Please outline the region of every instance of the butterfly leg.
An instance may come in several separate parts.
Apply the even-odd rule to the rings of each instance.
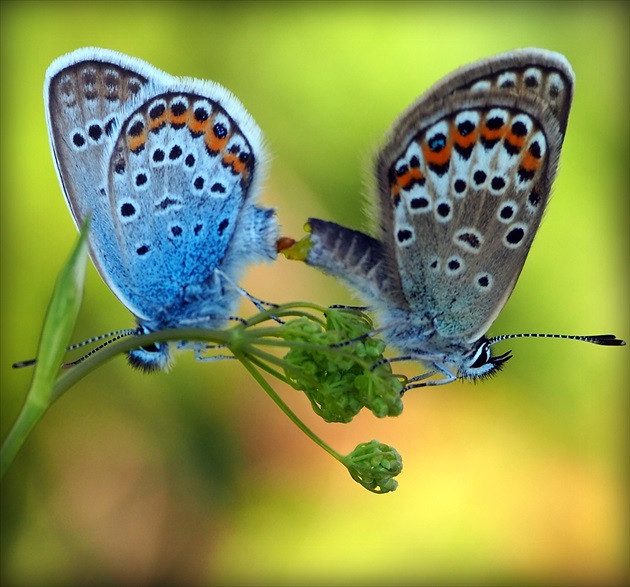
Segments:
[[[200,362],[213,362],[221,360],[236,360],[235,356],[229,355],[214,355],[208,356],[201,354],[205,351],[209,349],[225,348],[226,345],[208,345],[202,348],[196,348],[194,351],[195,359]]]
[[[182,341],[178,344],[178,348],[183,349],[192,349],[194,352],[195,359],[200,362],[212,362],[222,360],[235,360],[235,357],[231,355],[204,355],[204,353],[210,350],[214,350],[228,348],[226,344],[203,344],[199,342],[190,342]]]
[[[265,301],[255,297],[237,284],[223,272],[219,270],[216,270],[217,274],[228,283],[242,296],[246,298],[254,304],[257,309],[261,312],[265,311],[265,306],[270,307],[278,307],[278,304]],[[281,324],[286,323],[273,315],[271,319]]]
[[[404,388],[402,394],[410,389],[422,387],[444,385],[450,383],[456,380],[457,376],[454,374],[441,363],[432,363],[435,368],[423,374],[414,377],[408,380]],[[438,373],[444,374],[445,378],[436,380],[424,381],[426,379]],[[421,381],[423,383],[416,383]]]
[[[401,357],[384,358],[378,361],[372,365],[371,370],[372,371],[376,370],[380,366],[388,363],[390,364],[394,362],[408,361],[416,359],[412,356],[399,356]]]
[[[218,360],[234,360],[235,357],[228,355],[220,355],[206,356],[203,353],[209,350],[214,350],[228,348],[228,344],[204,344],[199,341],[184,341],[179,341],[178,346],[179,349],[194,350],[194,355],[196,360],[202,362],[212,362]],[[234,316],[229,316],[225,318],[222,318],[221,320],[238,322],[244,325],[248,324],[243,318]],[[182,321],[182,326],[186,326],[186,321]],[[218,318],[214,315],[211,319],[215,320]],[[197,323],[191,321],[191,325]]]
[[[434,369],[419,375],[415,376],[407,380],[407,383],[415,383],[419,381],[422,381],[438,373],[438,370]],[[421,386],[425,386],[427,384],[422,382]],[[410,388],[407,385],[406,388]],[[417,386],[411,386],[414,387],[419,387]]]

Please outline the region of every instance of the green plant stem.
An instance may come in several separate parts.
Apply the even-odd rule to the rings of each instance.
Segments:
[[[290,385],[289,381],[285,374],[271,367],[262,360],[255,355],[250,352],[248,355],[249,360],[257,367],[262,370],[276,378],[283,383]]]
[[[33,430],[45,414],[49,406],[35,401],[26,401],[21,410],[15,423],[4,441],[0,450],[0,479],[2,479],[19,451]]]
[[[311,343],[298,340],[285,340],[279,338],[275,339],[267,337],[259,340],[255,340],[252,344],[263,346],[288,348],[293,349],[297,349],[327,353],[347,358],[355,362],[365,369],[369,369],[372,365],[352,352],[340,346],[323,346],[319,344]]]
[[[293,308],[310,308],[321,314],[325,314],[327,309],[319,305],[308,302],[291,302],[268,309],[254,316],[248,320],[248,325],[250,326],[273,319],[274,316],[279,317],[301,317],[303,316],[313,320],[319,323],[324,323],[321,319],[307,312],[301,310],[292,312]]]
[[[326,347],[298,340],[284,340],[278,333],[279,327],[266,327],[250,328],[276,316],[297,318],[304,317],[321,325],[326,322],[303,308],[325,314],[328,310],[321,306],[306,302],[292,302],[263,311],[248,321],[248,329],[240,325],[225,331],[187,328],[166,330],[141,336],[130,336],[100,348],[97,352],[58,374],[56,365],[60,363],[66,342],[53,339],[54,344],[49,342],[42,347],[46,349],[53,347],[58,356],[51,358],[45,353],[39,355],[31,387],[21,411],[0,449],[0,480],[4,476],[23,444],[51,405],[78,381],[115,356],[130,350],[159,341],[177,340],[200,341],[226,345],[243,364],[270,397],[290,419],[310,438],[333,457],[342,462],[342,457],[314,434],[289,408],[266,381],[261,372],[265,371],[288,384],[288,378],[270,366],[290,371],[296,369],[283,360],[262,350],[256,346],[292,348],[326,352]],[[337,355],[344,355],[369,368],[367,364],[352,353],[343,349],[330,347],[330,352]],[[56,337],[58,329],[56,321],[52,332]],[[56,312],[62,315],[69,314],[65,310]]]
[[[293,411],[288,406],[273,389],[244,353],[236,352],[235,356],[245,367],[250,373],[255,380],[263,389],[272,400],[295,425],[314,442],[338,461],[343,464],[343,456],[338,453],[318,437],[311,429],[307,427]]]

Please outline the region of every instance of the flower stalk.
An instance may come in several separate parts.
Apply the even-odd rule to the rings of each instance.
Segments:
[[[203,347],[219,346],[222,354],[227,350],[239,361],[270,398],[304,434],[348,469],[353,479],[375,493],[393,491],[398,484],[393,478],[401,472],[402,462],[396,450],[376,441],[360,444],[350,455],[342,456],[316,435],[288,406],[270,384],[263,372],[305,394],[315,412],[327,422],[350,422],[361,409],[366,408],[379,418],[399,415],[402,410],[401,392],[403,385],[401,378],[392,374],[390,363],[383,361],[384,342],[372,336],[373,326],[367,315],[355,309],[327,308],[308,302],[294,302],[271,307],[228,329],[212,330],[193,328],[170,329],[145,335],[131,335],[115,341],[60,372],[64,353],[73,330],[82,297],[87,255],[84,232],[56,284],[44,325],[32,383],[23,408],[0,451],[0,475],[4,475],[23,444],[50,406],[83,377],[116,355],[160,341],[186,341],[187,346],[197,341]]]

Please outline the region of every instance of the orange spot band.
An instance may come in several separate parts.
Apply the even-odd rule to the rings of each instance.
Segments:
[[[540,166],[541,160],[536,158],[528,152],[527,152],[523,158],[521,165],[525,170],[530,171],[536,171]]]
[[[412,181],[417,180],[425,178],[419,168],[412,168],[407,172],[397,178],[397,183],[400,188],[405,189]]]
[[[140,148],[145,144],[147,139],[146,132],[144,132],[137,136],[128,136],[128,145],[129,149],[133,152],[137,151]]]
[[[451,157],[451,145],[450,140],[440,151],[436,152],[432,151],[426,143],[422,146],[425,160],[428,164],[443,165],[449,161]]]

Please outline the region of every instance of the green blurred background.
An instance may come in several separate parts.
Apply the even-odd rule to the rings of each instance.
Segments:
[[[523,340],[509,343],[516,357],[499,377],[479,385],[456,383],[444,388],[408,393],[403,416],[385,422],[363,415],[349,425],[326,425],[313,416],[305,398],[277,384],[276,388],[308,423],[342,453],[373,437],[398,447],[405,464],[398,491],[382,497],[368,493],[288,421],[236,363],[201,364],[181,352],[173,372],[148,376],[133,371],[119,357],[82,381],[55,405],[29,440],[2,484],[1,578],[4,585],[317,585],[622,583],[628,569],[628,347],[610,349],[572,342]],[[577,72],[577,90],[553,200],[516,290],[490,333],[521,332],[613,333],[628,339],[629,19],[628,2],[500,3],[372,3],[1,2],[1,199],[2,277],[1,431],[4,438],[22,403],[32,371],[10,369],[11,362],[33,356],[54,279],[77,236],[59,188],[49,151],[42,97],[43,74],[53,59],[80,46],[104,46],[138,57],[170,73],[216,80],[235,93],[264,130],[273,160],[262,201],[277,208],[286,235],[300,236],[305,218],[313,215],[364,228],[363,202],[369,158],[393,119],[426,88],[458,66],[515,47],[536,46],[564,52]],[[342,285],[300,264],[283,260],[250,270],[242,284],[255,295],[276,302],[306,299],[324,304],[354,301]],[[76,340],[133,324],[130,316],[91,268]]]

